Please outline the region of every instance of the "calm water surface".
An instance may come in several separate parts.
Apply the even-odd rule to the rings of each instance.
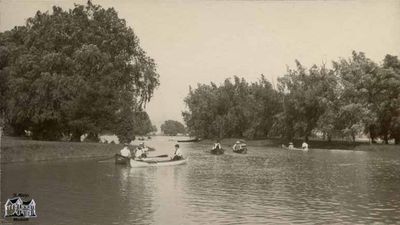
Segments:
[[[18,223],[51,225],[64,224],[206,224],[291,224],[295,223],[344,224],[360,224],[373,223],[400,224],[400,151],[362,152],[331,150],[312,150],[308,153],[298,152],[289,152],[276,148],[256,147],[250,148],[247,155],[235,154],[229,151],[224,155],[216,156],[206,153],[207,146],[195,143],[182,143],[181,146],[189,160],[189,164],[173,167],[147,168],[129,168],[108,163],[99,163],[95,161],[65,161],[2,165],[2,202],[13,193],[27,193],[36,200],[38,218]],[[147,143],[159,149],[151,154],[163,154],[172,152],[175,143],[167,138],[158,137]]]

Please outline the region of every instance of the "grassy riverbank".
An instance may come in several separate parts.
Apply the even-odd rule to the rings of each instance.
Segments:
[[[369,142],[362,141],[358,141],[354,143],[353,142],[343,141],[334,140],[330,142],[321,140],[311,140],[308,142],[310,149],[340,149],[345,150],[368,151],[391,150],[396,150],[396,149],[400,150],[400,145],[396,145],[390,144],[389,145],[383,144],[369,144]],[[288,143],[284,143],[281,139],[265,139],[261,140],[245,140],[248,147],[255,146],[259,147],[260,146],[279,147],[283,144],[288,145]],[[222,140],[221,143],[223,145],[227,145],[229,146],[234,144],[238,139],[228,138]],[[302,140],[294,140],[294,147],[301,147]],[[208,144],[213,144],[215,140],[202,140],[201,143]]]
[[[116,144],[89,143],[85,142],[81,143],[71,142],[58,142],[40,141],[26,140],[9,137],[2,137],[1,148],[1,163],[23,162],[67,159],[90,158],[98,158],[111,157],[124,146]]]

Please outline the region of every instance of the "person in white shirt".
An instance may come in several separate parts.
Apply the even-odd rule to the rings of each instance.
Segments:
[[[218,140],[214,145],[213,149],[222,149],[221,145],[220,144]]]
[[[142,145],[141,143],[136,149],[135,152],[135,159],[139,159],[140,160],[142,158],[146,158],[146,154]]]
[[[183,159],[183,155],[181,149],[179,148],[179,144],[176,144],[175,146],[175,150],[174,155],[172,159],[173,160],[179,160]]]
[[[303,150],[308,151],[308,144],[304,141],[302,144],[302,148]]]
[[[234,151],[237,151],[241,149],[242,147],[242,145],[240,141],[236,141],[236,143],[232,146],[234,147],[232,147]]]
[[[144,142],[141,142],[139,146],[141,147],[143,152],[146,153],[150,150],[149,149],[147,146],[145,146]]]
[[[120,150],[120,155],[122,155],[124,157],[131,157],[131,153],[128,147],[128,144],[124,144],[124,148]]]
[[[289,149],[294,149],[294,146],[292,142],[290,142],[288,148]]]

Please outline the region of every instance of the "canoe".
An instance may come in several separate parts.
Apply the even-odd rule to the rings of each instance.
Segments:
[[[210,153],[216,155],[220,155],[224,153],[224,149],[212,149],[211,148]]]
[[[197,142],[201,140],[197,138],[193,139],[183,140],[179,140],[176,142]]]
[[[143,158],[139,160],[141,161],[153,163],[156,162],[162,162],[171,161],[171,158],[167,156],[168,157],[153,157]]]
[[[297,148],[293,148],[291,149],[284,145],[282,145],[282,148],[290,151],[302,151],[306,152],[310,150],[309,149],[305,150],[307,149]]]
[[[130,165],[132,168],[149,167],[153,167],[168,166],[172,166],[186,164],[187,162],[187,158],[185,159],[177,160],[159,161],[147,161],[135,160],[131,159],[130,161]]]
[[[233,150],[234,153],[245,154],[247,153],[247,148],[245,147],[237,150]]]
[[[125,157],[119,154],[115,154],[115,164],[120,164],[127,165],[130,159],[130,157]]]

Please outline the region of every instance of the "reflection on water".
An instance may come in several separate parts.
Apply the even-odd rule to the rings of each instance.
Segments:
[[[391,151],[371,152],[313,150],[307,153],[299,152],[289,152],[278,149],[257,147],[251,149],[247,155],[234,154],[228,151],[226,155],[216,156],[205,153],[207,146],[196,143],[180,144],[189,158],[188,164],[174,167],[146,168],[129,168],[108,163],[98,163],[94,161],[52,162],[2,165],[2,202],[13,193],[28,193],[37,203],[38,218],[29,220],[29,224],[240,224],[335,223],[370,223],[377,222],[392,224],[400,221],[400,153]],[[158,149],[154,154],[165,154],[173,152],[173,143],[160,138],[149,141],[148,144]]]

